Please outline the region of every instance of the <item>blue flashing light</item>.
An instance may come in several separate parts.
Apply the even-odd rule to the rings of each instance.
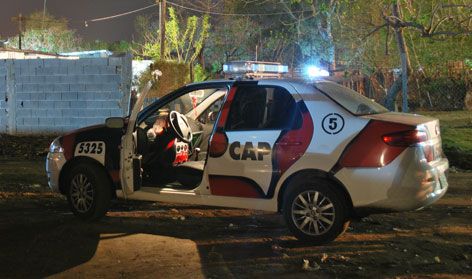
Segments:
[[[313,65],[311,65],[306,67],[306,72],[309,78],[326,77],[330,75],[328,71],[326,70]]]

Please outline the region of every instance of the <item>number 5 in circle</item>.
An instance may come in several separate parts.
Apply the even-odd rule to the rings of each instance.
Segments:
[[[344,119],[340,114],[336,113],[330,113],[323,118],[322,123],[322,128],[325,133],[332,135],[339,134],[337,133],[341,132],[344,127],[344,123],[345,125]]]

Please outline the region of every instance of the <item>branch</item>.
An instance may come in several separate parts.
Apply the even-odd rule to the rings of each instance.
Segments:
[[[363,39],[364,39],[370,36],[378,31],[382,28],[388,26],[388,23],[385,23],[385,24],[378,26],[377,26],[372,30],[364,36],[363,35]]]
[[[445,22],[447,20],[449,20],[453,18],[452,16],[447,16],[449,17],[445,17],[439,20],[438,22],[434,27],[430,26],[431,30],[430,32],[431,34],[435,33],[435,32],[441,24]]]
[[[467,35],[472,35],[472,31],[462,31],[458,32],[450,31],[440,31],[438,32],[431,33],[427,34],[421,36],[424,37],[431,37],[444,35],[446,36],[450,36]]]
[[[285,1],[281,0],[281,4],[283,5],[285,9],[288,13],[290,16],[291,17],[296,21],[299,19],[294,15],[292,11]]]
[[[430,31],[432,28],[435,16],[439,9],[439,5],[437,5],[433,8],[430,19],[429,27]],[[440,24],[436,25],[436,29],[437,27],[437,26]]]
[[[471,5],[461,4],[442,4],[442,8],[467,8],[472,9],[472,3]]]

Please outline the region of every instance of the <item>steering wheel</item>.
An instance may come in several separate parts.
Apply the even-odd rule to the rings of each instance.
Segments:
[[[176,111],[171,111],[169,114],[169,122],[172,129],[177,137],[178,138],[183,141],[190,144],[193,138],[193,134],[191,128],[187,119],[186,116]]]

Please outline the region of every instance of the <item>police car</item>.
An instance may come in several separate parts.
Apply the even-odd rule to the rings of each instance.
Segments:
[[[280,79],[240,80],[230,79],[189,84],[171,93],[142,109],[142,104],[148,90],[143,91],[128,118],[108,118],[105,124],[81,129],[66,134],[52,141],[46,164],[50,188],[66,196],[74,214],[82,219],[95,220],[106,214],[111,200],[116,198],[254,209],[282,213],[289,228],[298,239],[316,244],[332,241],[345,230],[350,219],[374,213],[402,211],[418,209],[433,203],[445,194],[448,186],[445,174],[448,168],[448,161],[443,154],[438,120],[418,115],[389,112],[382,106],[345,87],[326,81],[307,82]]]

